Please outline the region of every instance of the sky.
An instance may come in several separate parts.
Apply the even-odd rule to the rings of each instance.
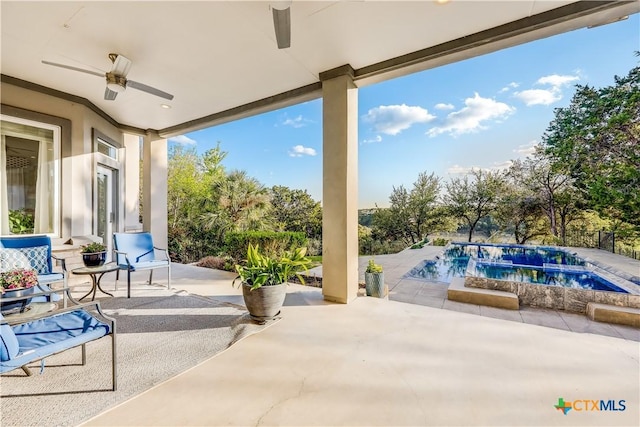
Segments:
[[[613,84],[615,75],[624,76],[640,62],[635,52],[640,50],[640,17],[637,13],[624,21],[599,27],[574,31],[358,89],[359,208],[387,207],[392,189],[401,185],[410,190],[421,172],[434,173],[444,181],[461,176],[473,169],[498,170],[507,168],[511,161],[531,154],[554,116],[554,108],[568,106],[577,84],[599,88]],[[223,163],[227,170],[242,169],[268,187],[279,185],[305,190],[317,201],[322,201],[322,100],[318,99],[283,109],[171,138],[168,143],[196,146],[200,154],[219,144],[228,153]]]

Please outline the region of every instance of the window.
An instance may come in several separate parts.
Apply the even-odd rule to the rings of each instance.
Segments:
[[[59,192],[60,127],[48,124],[2,115],[1,120],[0,143],[0,234],[59,234]]]
[[[96,149],[99,153],[103,154],[112,159],[117,160],[118,158],[117,153],[117,149],[111,144],[100,137],[96,137],[97,145]]]

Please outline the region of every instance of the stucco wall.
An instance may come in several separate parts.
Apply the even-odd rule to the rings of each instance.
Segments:
[[[116,127],[90,109],[83,105],[8,84],[0,84],[1,103],[5,106],[9,106],[70,120],[71,126],[70,142],[63,139],[61,146],[61,183],[60,194],[61,216],[60,238],[63,240],[73,236],[89,235],[93,233],[92,214],[92,188],[95,174],[92,141],[92,128],[95,128],[124,147],[124,137],[122,132]],[[126,193],[124,175],[121,180],[120,194]],[[125,149],[120,149],[124,161]],[[124,218],[120,218],[120,224],[124,224]]]

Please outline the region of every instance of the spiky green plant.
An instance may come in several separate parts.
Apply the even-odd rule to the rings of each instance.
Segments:
[[[249,244],[247,252],[247,258],[244,265],[236,265],[235,269],[238,275],[234,280],[233,285],[238,281],[248,284],[252,290],[265,286],[273,286],[287,282],[291,278],[295,276],[304,284],[304,279],[299,273],[307,270],[309,265],[312,261],[306,257],[306,248],[298,248],[292,251],[288,251],[279,257],[270,257],[260,253],[258,246]]]

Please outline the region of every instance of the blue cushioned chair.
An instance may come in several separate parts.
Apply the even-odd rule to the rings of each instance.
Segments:
[[[51,290],[49,285],[56,282],[63,282],[65,289],[67,286],[67,281],[66,270],[63,259],[51,254],[51,240],[49,236],[38,236],[32,236],[0,237],[0,272],[18,268],[31,268],[37,271],[38,277],[38,284],[35,292],[46,292]],[[59,301],[62,297],[55,293],[49,293],[44,296],[40,296],[33,299],[33,302]],[[54,272],[52,266],[52,258],[61,261],[63,270],[61,273]]]
[[[0,312],[0,374],[22,368],[27,375],[32,375],[27,365],[40,359],[44,368],[44,358],[78,346],[82,346],[82,365],[86,365],[86,353],[85,344],[111,334],[112,354],[112,390],[116,391],[117,383],[116,320],[103,314],[99,302],[91,302],[57,310],[29,318],[20,317],[16,320],[10,316],[4,317]],[[107,321],[102,321],[100,317]]]
[[[171,290],[171,264],[167,250],[155,247],[153,241],[151,234],[147,232],[142,232],[138,233],[114,233],[113,237],[114,247],[114,252],[119,269],[116,278],[116,289],[119,276],[119,270],[127,270],[127,297],[130,298],[131,282],[131,271],[150,270],[149,283],[152,284],[152,278],[153,270],[157,268],[167,268],[168,272],[168,278],[167,287]],[[156,257],[156,252],[163,252],[163,257]]]

